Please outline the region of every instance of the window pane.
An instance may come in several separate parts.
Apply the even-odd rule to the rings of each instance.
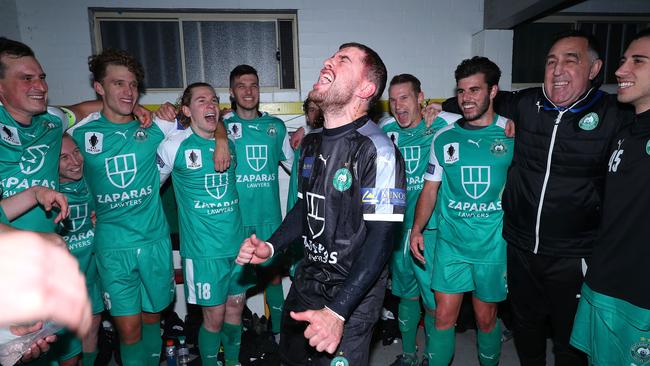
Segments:
[[[101,21],[100,26],[102,49],[111,48],[122,49],[130,53],[141,62],[145,70],[145,87],[150,88],[183,88],[180,51],[180,38],[177,22],[145,21]]]
[[[185,49],[185,57],[187,82],[205,81],[216,87],[229,88],[229,73],[236,66],[240,64],[248,64],[257,69],[261,87],[279,87],[278,62],[276,58],[277,46],[275,21],[183,21],[183,37]]]
[[[293,22],[292,20],[278,20],[278,26],[280,34],[280,38],[281,74],[281,88],[286,89],[292,89],[296,88],[295,84],[294,65]]]

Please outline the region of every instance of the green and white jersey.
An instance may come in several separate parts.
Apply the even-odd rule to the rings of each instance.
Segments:
[[[90,267],[93,260],[94,240],[94,229],[91,220],[91,214],[94,210],[94,205],[93,198],[84,179],[77,181],[60,183],[60,191],[67,196],[70,213],[68,217],[58,224],[57,233],[63,237],[67,244],[69,250],[77,259],[79,263],[81,272],[86,274],[89,268],[96,270],[95,266]]]
[[[234,141],[238,158],[236,170],[237,189],[241,202],[243,226],[253,226],[263,224],[279,224],[282,220],[279,192],[278,177],[278,165],[281,161],[286,168],[290,170],[293,160],[293,151],[290,146],[287,131],[283,121],[266,113],[252,120],[241,119],[236,113],[231,113],[225,117],[224,121],[227,129],[229,138]]]
[[[84,176],[91,191],[95,202],[97,221],[95,231],[95,243],[97,250],[133,248],[160,241],[169,236],[169,228],[163,210],[159,192],[160,178],[156,162],[156,151],[165,136],[175,130],[175,124],[158,121],[148,129],[142,129],[139,122],[134,120],[126,123],[114,123],[108,120],[100,113],[93,113],[69,130],[84,156]]]
[[[407,203],[403,226],[404,230],[409,229],[413,226],[416,202],[424,185],[424,178],[430,153],[431,142],[435,133],[440,129],[453,123],[461,117],[460,115],[447,112],[441,112],[429,128],[426,127],[426,123],[423,119],[415,128],[402,128],[393,117],[384,121],[379,125],[382,129],[399,149],[405,161],[405,166],[407,189],[406,203]],[[436,215],[432,214],[430,219],[426,227],[428,229],[437,229],[437,224]]]
[[[62,135],[64,131],[62,112],[55,108],[48,107],[47,112],[32,117],[31,125],[27,126],[19,123],[8,113],[4,106],[0,105],[0,178],[0,189],[3,198],[12,196],[33,186],[44,186],[58,191],[58,164],[61,147]],[[54,232],[56,226],[53,220],[56,214],[52,212],[46,213],[40,206],[36,206],[11,222],[12,226],[20,229],[43,232]]]
[[[236,159],[234,157],[227,171],[222,173],[216,172],[212,158],[215,146],[215,140],[202,138],[189,128],[169,136],[158,148],[160,176],[163,183],[171,174],[178,210],[181,246],[180,251],[182,257],[194,259],[207,258],[234,258],[237,254],[244,237],[235,174]],[[235,145],[229,141],[230,152],[235,152]]]
[[[439,239],[435,255],[447,255],[473,263],[504,263],[506,259],[505,251],[506,247],[502,234],[503,215],[501,197],[513,152],[514,140],[505,136],[505,119],[495,116],[492,124],[483,128],[473,129],[463,120],[442,129],[434,136],[429,164],[424,178],[433,181],[441,181],[437,199]]]

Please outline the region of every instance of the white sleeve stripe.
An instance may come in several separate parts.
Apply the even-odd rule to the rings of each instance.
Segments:
[[[399,222],[403,222],[404,215],[402,214],[364,214],[362,218],[366,221],[378,221]]]

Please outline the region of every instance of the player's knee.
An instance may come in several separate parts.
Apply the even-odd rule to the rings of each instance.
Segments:
[[[439,306],[435,312],[435,325],[436,329],[441,330],[445,330],[450,328],[454,326],[456,321],[457,316],[457,312],[453,311],[453,309],[447,309],[444,307]]]
[[[124,324],[118,328],[121,342],[128,345],[136,343],[140,341],[141,337],[141,323],[136,323],[134,324]]]

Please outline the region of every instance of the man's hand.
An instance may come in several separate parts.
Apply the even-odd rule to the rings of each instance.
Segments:
[[[176,118],[178,112],[176,108],[173,104],[169,102],[165,102],[165,103],[161,105],[159,109],[154,112],[155,117],[157,117],[160,119],[168,121],[174,121]]]
[[[214,151],[213,156],[215,171],[220,172],[224,172],[229,168],[231,161],[231,155],[229,147],[227,143],[217,143]]]
[[[147,128],[151,126],[153,122],[152,113],[147,109],[143,106],[139,104],[136,104],[133,110],[133,113],[135,117],[139,120],[141,129],[142,128]]]
[[[425,123],[427,128],[431,127],[431,126],[438,115],[442,110],[442,105],[438,103],[433,103],[426,105],[422,110],[422,116],[425,120]]]
[[[304,333],[305,338],[309,339],[309,344],[313,347],[315,347],[317,351],[321,352],[325,351],[333,355],[341,340],[343,334],[344,322],[329,309],[324,308],[320,310],[309,310],[297,313],[292,311],[290,315],[294,320],[310,322]]]
[[[296,150],[300,145],[305,134],[305,130],[302,126],[293,133],[290,140],[290,144],[292,148],[292,149]]]
[[[272,252],[271,247],[264,241],[257,238],[253,233],[250,237],[245,239],[240,248],[239,254],[236,259],[236,263],[242,265],[249,264],[259,264],[264,262],[271,256]]]
[[[46,353],[50,349],[49,344],[57,340],[55,335],[50,335],[43,338],[37,339],[28,349],[22,356],[21,361],[25,363],[38,358],[42,354]],[[11,326],[10,329],[11,333],[18,336],[23,336],[35,332],[39,330],[43,327],[43,323],[40,321],[30,326]]]
[[[427,263],[423,256],[424,246],[424,241],[422,233],[418,230],[411,230],[410,239],[409,237],[410,245],[410,249],[414,257],[422,263]]]
[[[0,325],[5,325],[42,320],[51,320],[76,331],[79,336],[84,336],[89,331],[91,323],[91,308],[86,289],[84,276],[80,273],[78,263],[66,248],[55,246],[36,233],[14,231],[0,235],[0,278],[4,279],[0,284]]]
[[[54,207],[60,208],[60,211],[53,222],[58,223],[62,220],[67,217],[69,213],[69,209],[67,199],[64,194],[60,193],[48,188],[40,186],[35,186],[31,188],[34,190],[34,196],[38,204],[42,205],[45,211],[50,211]]]
[[[513,138],[515,137],[515,124],[513,120],[508,119],[506,123],[505,131],[505,135],[508,137]]]

